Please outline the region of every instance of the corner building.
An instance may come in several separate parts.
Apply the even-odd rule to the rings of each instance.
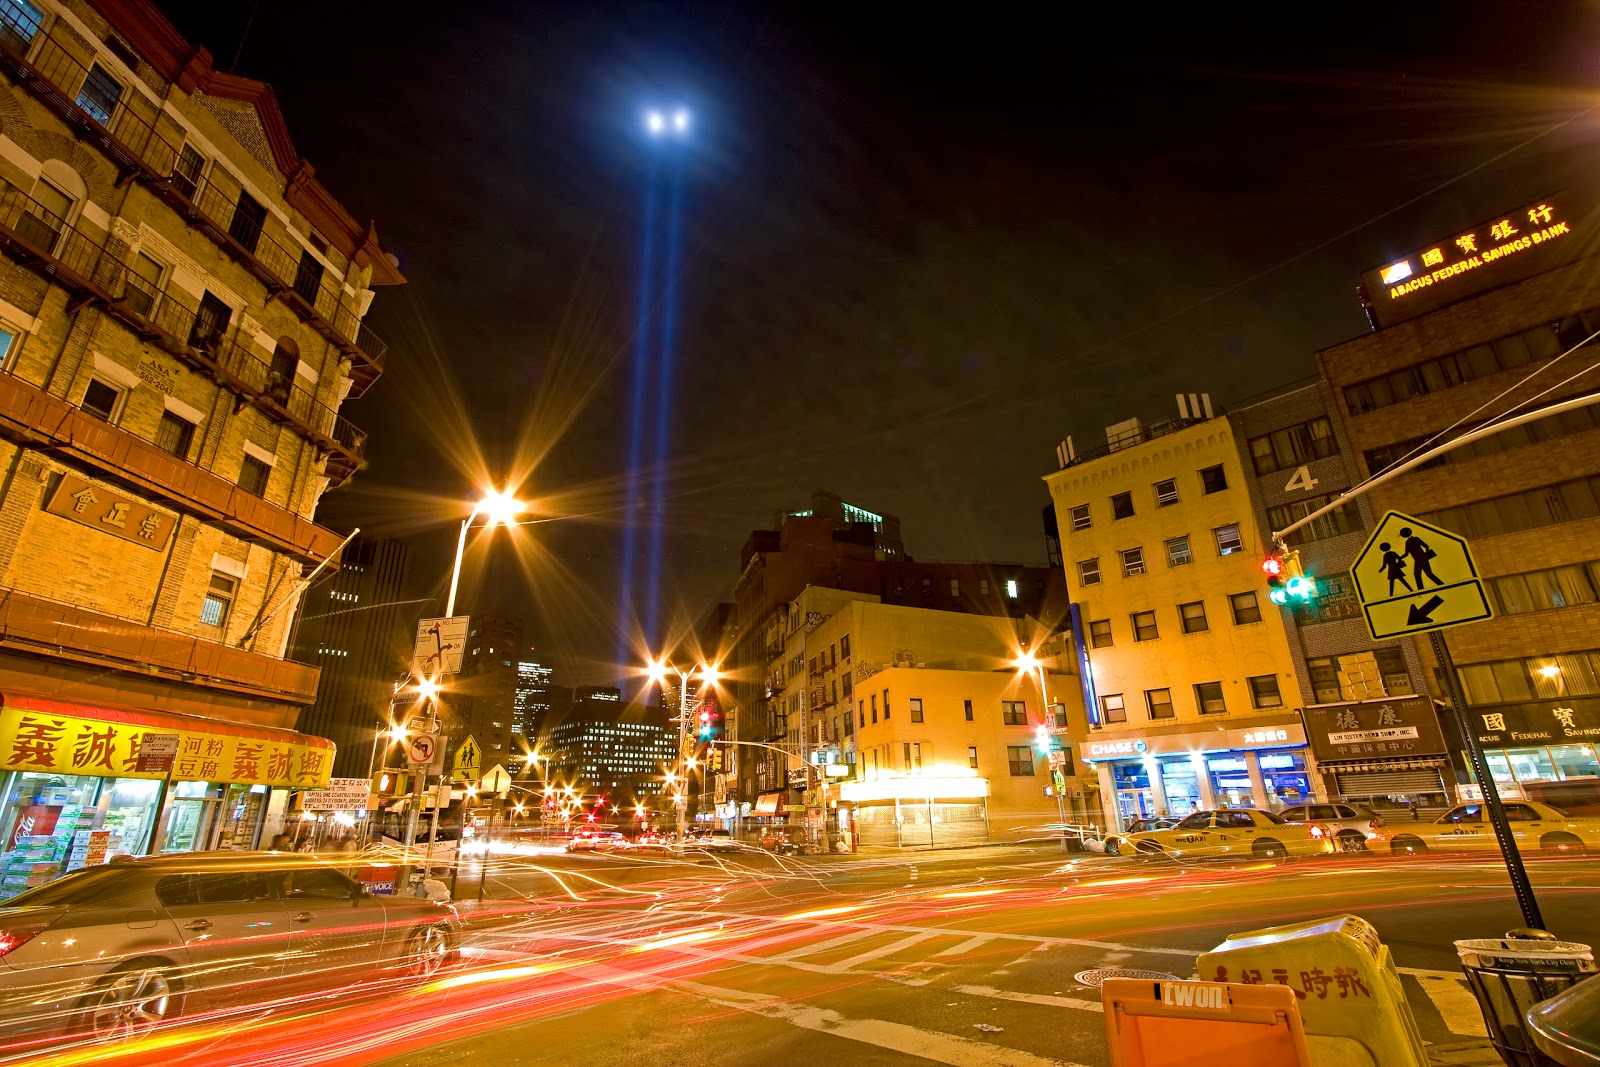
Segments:
[[[1087,665],[1081,676],[1089,729],[1080,754],[1098,773],[1105,822],[1112,827],[1149,815],[1177,815],[1216,806],[1278,807],[1306,800],[1313,786],[1286,621],[1269,599],[1259,564],[1268,551],[1256,524],[1235,434],[1227,419],[1212,413],[1209,396],[1180,395],[1178,417],[1146,424],[1135,418],[1107,428],[1107,444],[1079,455],[1068,439],[1059,454],[1065,466],[1046,478],[1057,516],[1061,551],[1073,600],[1072,633]]]
[[[0,465],[0,876],[5,894],[114,854],[254,846],[282,812],[288,790],[325,784],[334,760],[333,742],[293,731],[298,713],[316,697],[318,669],[284,660],[297,580],[335,555],[342,537],[311,522],[320,495],[360,468],[366,436],[339,411],[381,373],[385,346],[362,322],[376,286],[403,282],[369,225],[356,222],[299,158],[268,86],[220,71],[145,0],[12,0],[0,5]]]
[[[1497,617],[1446,631],[1447,644],[1460,672],[1470,718],[1502,790],[1571,808],[1600,810],[1600,552],[1600,407],[1588,406],[1502,432],[1441,455],[1371,491],[1373,514],[1398,509],[1467,539]],[[1363,277],[1373,331],[1318,353],[1319,367],[1334,392],[1365,475],[1382,473],[1437,436],[1448,440],[1524,403],[1530,410],[1600,389],[1595,336],[1600,329],[1600,260],[1583,254],[1593,247],[1593,215],[1571,197],[1556,197],[1529,203],[1440,239]],[[1441,696],[1429,642],[1418,641],[1427,657],[1429,689]]]

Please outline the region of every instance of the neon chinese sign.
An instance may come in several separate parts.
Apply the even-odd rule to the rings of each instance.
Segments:
[[[1575,232],[1570,214],[1563,207],[1566,197],[1549,197],[1524,206],[1417,250],[1400,259],[1363,273],[1364,292],[1381,327],[1412,318],[1466,297],[1543,272],[1577,257],[1582,251],[1582,242],[1571,240]]]

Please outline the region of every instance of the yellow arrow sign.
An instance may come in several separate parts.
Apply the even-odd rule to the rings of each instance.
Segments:
[[[1387,512],[1353,563],[1350,573],[1372,637],[1377,640],[1430,631],[1491,618],[1494,614],[1465,538],[1397,511]]]

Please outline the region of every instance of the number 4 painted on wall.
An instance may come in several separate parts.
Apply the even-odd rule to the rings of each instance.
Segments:
[[[1284,491],[1302,490],[1309,491],[1313,490],[1319,483],[1311,474],[1308,465],[1299,466],[1284,487]]]

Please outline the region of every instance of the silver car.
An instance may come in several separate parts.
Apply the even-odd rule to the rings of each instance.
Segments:
[[[1383,825],[1383,820],[1367,808],[1344,803],[1316,803],[1292,806],[1278,813],[1288,822],[1313,822],[1321,825],[1332,838],[1337,849],[1346,852],[1367,851],[1369,841],[1381,837],[1377,832]]]
[[[416,898],[370,896],[346,872],[350,866],[292,854],[232,852],[116,859],[29,890],[0,906],[0,1035],[53,1036],[84,1032],[107,1038],[130,1037],[182,1014],[350,985],[380,975],[427,978],[455,959],[460,925],[454,907]]]

